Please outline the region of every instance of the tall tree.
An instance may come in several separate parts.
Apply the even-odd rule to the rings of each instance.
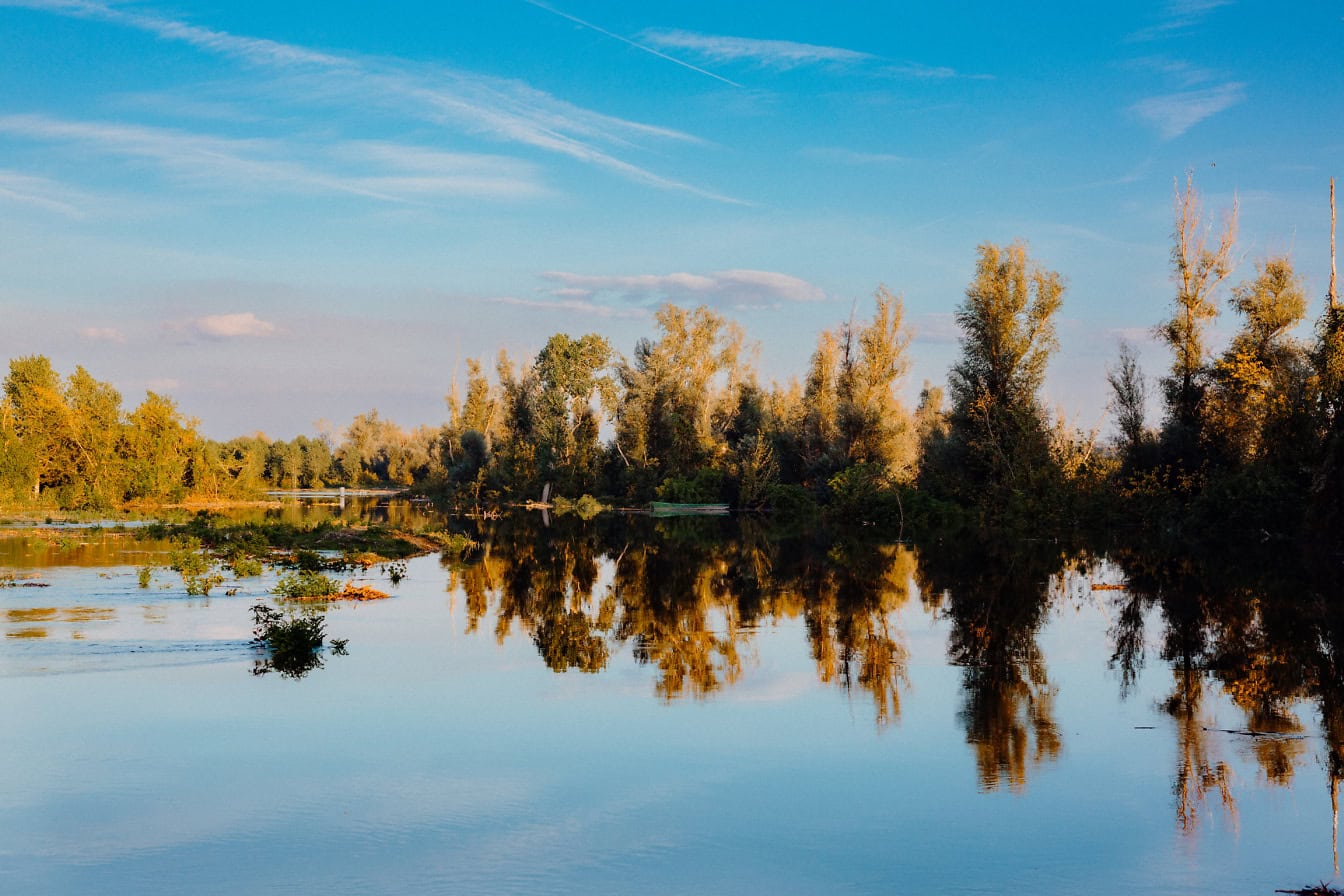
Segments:
[[[1176,190],[1175,211],[1176,217],[1171,254],[1176,291],[1174,315],[1158,329],[1158,335],[1171,347],[1174,357],[1170,375],[1162,380],[1168,411],[1167,441],[1175,447],[1178,459],[1190,461],[1190,447],[1198,438],[1199,411],[1204,392],[1202,381],[1207,352],[1205,334],[1208,324],[1218,315],[1214,294],[1218,286],[1231,273],[1233,262],[1231,256],[1236,234],[1237,208],[1235,201],[1214,244],[1210,242],[1212,230],[1203,224],[1200,198],[1193,185],[1193,172],[1187,172],[1185,190]]]
[[[955,317],[962,332],[961,357],[950,373],[952,400],[948,439],[926,467],[924,482],[960,500],[987,509],[1019,511],[1043,497],[1042,490],[1054,484],[1046,419],[1038,397],[1050,356],[1056,347],[1053,319],[1060,306],[1064,287],[1060,274],[1044,269],[1029,259],[1025,243],[1016,242],[1004,248],[987,243],[980,246],[975,276]]]
[[[617,378],[623,389],[617,414],[615,447],[627,474],[630,498],[646,499],[657,484],[670,477],[689,477],[702,469],[722,467],[728,453],[726,434],[740,387],[751,380],[750,368],[743,363],[744,337],[741,327],[704,306],[689,310],[668,304],[654,314],[661,335],[657,341],[639,340],[632,359],[617,364]]]
[[[1308,403],[1313,389],[1306,347],[1288,334],[1306,315],[1305,290],[1288,257],[1278,256],[1257,264],[1257,276],[1233,288],[1230,303],[1242,316],[1245,324],[1211,368],[1209,387],[1202,412],[1205,440],[1210,443],[1215,457],[1236,467],[1270,454],[1298,454],[1304,445],[1296,444],[1303,435],[1310,442]]]
[[[540,443],[539,464],[542,477],[571,494],[596,491],[599,471],[598,439],[600,423],[594,407],[595,399],[607,407],[614,405],[614,382],[602,373],[611,361],[612,349],[607,340],[593,333],[576,339],[564,334],[554,334],[534,361],[534,372],[540,384],[538,434]]]
[[[121,453],[126,462],[129,482],[127,498],[155,501],[180,499],[186,492],[185,476],[197,436],[195,431],[196,421],[183,418],[172,399],[152,392],[147,392],[145,400],[131,413],[121,446]]]

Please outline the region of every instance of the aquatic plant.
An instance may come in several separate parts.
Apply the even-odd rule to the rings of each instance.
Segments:
[[[230,566],[234,574],[235,578],[243,578],[260,576],[263,568],[261,562],[257,559],[253,557],[240,556],[231,561]]]
[[[299,599],[323,597],[337,594],[342,589],[337,581],[319,572],[307,570],[281,575],[272,592],[283,599]]]
[[[287,615],[263,604],[256,604],[251,607],[254,626],[252,644],[268,651],[267,659],[255,663],[252,671],[255,676],[277,671],[284,677],[298,678],[323,665],[318,652],[323,645],[325,637],[325,619],[321,614]],[[338,653],[344,654],[347,640],[342,639]]]

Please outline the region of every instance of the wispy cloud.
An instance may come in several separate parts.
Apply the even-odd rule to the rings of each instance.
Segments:
[[[883,67],[879,73],[889,77],[923,80],[948,80],[952,79],[967,80],[993,80],[994,76],[989,74],[961,72],[954,68],[946,66],[933,66],[912,62],[907,62]]]
[[[802,150],[802,156],[836,164],[855,166],[883,166],[909,163],[913,160],[909,157],[888,153],[877,153],[857,151],[841,147],[813,147]]]
[[[531,5],[637,49],[734,87],[741,87],[741,85],[713,72],[701,68],[662,52],[648,45],[615,33],[537,0],[524,0]]]
[[[1165,80],[1178,86],[1188,88],[1211,82],[1218,77],[1211,70],[1196,66],[1184,60],[1170,58],[1163,56],[1145,56],[1128,60],[1123,63],[1123,67],[1131,70],[1158,74]]]
[[[1162,18],[1157,22],[1130,35],[1130,41],[1150,41],[1179,35],[1201,24],[1214,9],[1233,4],[1233,0],[1172,0],[1164,7]]]
[[[0,203],[9,202],[28,206],[76,219],[85,217],[85,203],[83,195],[57,182],[44,177],[7,170],[0,170]]]
[[[992,75],[963,73],[949,66],[932,66],[912,61],[894,62],[870,53],[837,47],[791,41],[704,34],[674,29],[647,29],[639,35],[644,41],[662,47],[686,52],[706,61],[724,64],[735,63],[749,63],[768,70],[783,71],[812,66],[821,66],[849,70],[858,69],[873,77],[926,80],[965,79],[991,79]]]
[[[1199,123],[1245,100],[1245,83],[1233,82],[1213,87],[1150,97],[1139,101],[1130,107],[1130,111],[1158,130],[1163,139],[1174,139]]]
[[[305,102],[345,107],[354,102],[494,139],[519,144],[573,158],[656,188],[687,192],[717,201],[738,202],[733,198],[657,174],[614,154],[614,148],[632,148],[634,139],[651,139],[699,142],[696,138],[674,130],[609,116],[569,104],[519,81],[393,58],[374,58],[326,52],[267,39],[231,34],[143,12],[81,0],[0,0],[0,5],[21,6],[133,28],[258,68],[285,79],[271,84],[302,93]]]
[[[343,193],[390,202],[416,202],[451,196],[522,198],[542,194],[533,166],[517,160],[483,155],[441,153],[419,147],[363,141],[311,146],[264,139],[238,139],[196,134],[173,129],[102,122],[72,121],[37,115],[0,115],[0,133],[36,141],[83,144],[112,155],[154,162],[178,178],[235,190],[264,188],[291,191],[321,191]],[[315,157],[303,161],[280,157],[297,153]],[[358,170],[340,170],[355,164]]]
[[[254,312],[241,312],[237,313],[210,315],[199,317],[192,322],[192,330],[198,335],[213,339],[233,339],[247,337],[262,337],[272,335],[277,330],[275,325],[256,316]]]
[[[666,48],[686,51],[704,59],[717,62],[749,62],[769,69],[786,70],[803,66],[823,64],[857,64],[875,59],[871,54],[847,49],[781,40],[774,40],[702,34],[674,29],[647,29],[639,35],[647,43]]]
[[[558,271],[544,272],[542,278],[559,285],[550,292],[571,301],[589,301],[600,298],[609,303],[630,304],[648,307],[665,302],[702,303],[737,308],[777,306],[786,303],[823,301],[828,297],[820,288],[800,278],[777,272],[750,270],[731,270],[706,274],[681,273],[630,275],[588,275]]]
[[[496,297],[486,301],[547,312],[571,315],[575,314],[600,318],[643,318],[649,316],[649,310],[641,308],[621,308],[603,305],[580,298],[566,298],[562,289],[553,292],[559,300],[546,300],[524,299],[508,296]],[[589,294],[583,291],[582,295]]]

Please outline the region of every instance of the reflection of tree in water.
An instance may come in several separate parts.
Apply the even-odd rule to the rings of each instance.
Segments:
[[[899,688],[906,683],[907,654],[891,615],[906,603],[915,569],[914,554],[905,547],[848,541],[835,544],[824,554],[803,555],[789,587],[805,596],[804,613],[812,653],[822,682],[835,682],[848,691],[857,683],[873,700],[877,725],[885,726],[900,716]]]
[[[1178,753],[1173,785],[1178,826],[1184,833],[1193,833],[1212,795],[1235,824],[1236,806],[1230,768],[1216,753],[1216,741],[1229,735],[1242,738],[1270,785],[1288,786],[1308,752],[1302,726],[1292,709],[1297,702],[1316,695],[1325,718],[1333,689],[1327,686],[1319,647],[1329,641],[1316,632],[1316,620],[1325,618],[1310,586],[1285,569],[1282,556],[1256,556],[1252,550],[1236,557],[1150,551],[1117,551],[1112,557],[1126,570],[1129,594],[1112,634],[1116,642],[1115,663],[1124,671],[1142,664],[1132,656],[1142,649],[1143,610],[1157,604],[1164,620],[1162,659],[1171,663],[1176,685],[1162,706],[1176,723]],[[1207,685],[1216,682],[1245,719],[1244,729],[1218,732],[1204,705]],[[1336,742],[1325,723],[1327,743]]]
[[[728,559],[687,542],[646,542],[627,549],[616,566],[614,587],[619,609],[614,634],[619,641],[631,641],[637,662],[655,665],[660,673],[655,689],[662,698],[671,699],[688,693],[700,698],[738,680],[742,671],[739,643],[749,635],[742,629],[736,606],[723,582],[729,568]]]
[[[991,790],[1005,784],[1016,792],[1025,788],[1029,766],[1058,758],[1063,742],[1053,716],[1055,689],[1051,686],[1036,638],[1052,599],[1050,581],[1064,568],[1064,557],[1058,549],[1043,544],[1016,541],[1006,544],[947,540],[920,545],[921,588],[928,602],[938,605],[950,619],[949,654],[953,662],[964,667],[965,704],[959,716],[965,726],[967,740],[975,749],[981,789]]]
[[[465,595],[469,633],[494,612],[496,637],[503,642],[517,620],[551,669],[601,670],[615,646],[630,643],[635,661],[658,668],[657,694],[664,699],[708,696],[742,677],[745,651],[760,618],[804,616],[821,679],[850,688],[857,684],[872,695],[878,724],[886,724],[899,714],[898,688],[905,676],[905,650],[889,615],[906,601],[915,561],[908,549],[873,544],[770,540],[762,526],[750,520],[616,518],[615,524],[564,520],[545,527],[534,517],[520,517],[488,523],[472,535],[481,545],[469,558],[446,560],[452,571],[450,587],[461,587]],[[598,588],[600,563],[610,560],[610,587]]]
[[[481,545],[472,561],[453,571],[450,588],[459,584],[466,596],[467,631],[475,631],[490,609],[491,597],[496,599],[495,637],[501,644],[509,635],[515,618],[535,644],[548,667],[559,672],[572,668],[591,673],[605,668],[609,655],[605,634],[611,630],[614,611],[613,597],[594,595],[598,572],[599,542],[589,527],[575,524],[558,531],[536,525],[533,519],[522,517],[480,532],[477,538]]]

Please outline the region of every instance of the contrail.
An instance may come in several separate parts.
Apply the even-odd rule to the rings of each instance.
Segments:
[[[648,46],[607,30],[589,22],[554,8],[539,0],[523,0],[531,5],[609,37],[622,42],[632,47],[737,88],[742,88],[743,85],[710,71],[701,68]]]

